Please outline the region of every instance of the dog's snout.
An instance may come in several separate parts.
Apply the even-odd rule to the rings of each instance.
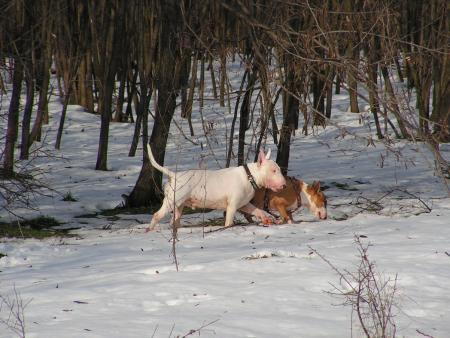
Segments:
[[[316,210],[315,214],[317,219],[323,220],[327,219],[327,213],[325,209],[325,211],[321,210]]]

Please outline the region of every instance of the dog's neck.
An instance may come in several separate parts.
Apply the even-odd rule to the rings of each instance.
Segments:
[[[256,182],[254,177],[250,171],[247,164],[244,164],[243,167],[246,173],[248,181],[249,181],[255,191],[259,189],[259,187],[257,183]]]
[[[258,164],[256,163],[248,163],[247,166],[255,182],[259,188],[265,188],[265,183],[262,178],[261,175],[258,175]]]
[[[300,190],[299,199],[300,197],[299,205],[303,206],[309,209],[310,211],[311,207],[311,198],[310,194],[307,193],[307,190],[308,184],[302,181],[300,181]]]

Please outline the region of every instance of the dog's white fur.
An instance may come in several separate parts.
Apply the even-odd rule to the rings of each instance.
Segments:
[[[254,195],[254,190],[243,167],[236,167],[217,170],[193,170],[174,172],[158,164],[154,158],[150,146],[146,145],[151,163],[157,169],[170,178],[164,187],[164,198],[162,206],[153,216],[147,231],[154,229],[155,225],[169,212],[173,211],[172,223],[178,226],[181,218],[183,207],[215,209],[226,210],[225,226],[233,225],[234,214],[238,210],[251,214],[265,222],[272,217],[264,211],[253,206],[250,202]],[[277,164],[269,159],[270,155],[270,149],[266,156],[261,150],[257,162],[247,165],[258,186],[268,188],[274,191],[279,191],[285,186],[286,182]]]

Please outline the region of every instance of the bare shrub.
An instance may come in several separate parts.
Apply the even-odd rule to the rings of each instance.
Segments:
[[[8,213],[16,217],[20,218],[16,211],[19,208],[34,209],[39,201],[39,197],[44,197],[57,192],[50,187],[43,179],[46,172],[33,163],[40,158],[54,158],[55,156],[45,151],[42,146],[30,152],[30,158],[26,161],[16,161],[13,174],[8,174],[0,167],[0,211],[4,210]],[[0,152],[0,161],[4,154]]]
[[[14,334],[18,337],[25,338],[25,318],[24,311],[26,307],[30,301],[24,302],[20,295],[14,286],[13,293],[11,296],[6,296],[0,295],[0,327],[2,326]]]
[[[329,260],[315,249],[308,247],[333,269],[339,275],[339,284],[330,283],[332,286],[332,290],[326,292],[331,295],[336,296],[344,300],[342,305],[351,307],[352,315],[352,334],[354,329],[362,332],[365,337],[370,338],[392,338],[396,337],[395,313],[396,303],[395,299],[397,292],[397,275],[394,277],[386,277],[380,274],[377,270],[374,262],[369,259],[368,254],[368,250],[369,244],[363,244],[358,236],[355,234],[355,243],[357,247],[359,262],[356,271],[352,272],[345,269],[343,270],[339,269]]]

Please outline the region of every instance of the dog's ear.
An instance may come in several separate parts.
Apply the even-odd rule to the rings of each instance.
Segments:
[[[320,191],[320,182],[318,181],[314,181],[312,185],[313,189],[318,192]]]
[[[302,181],[298,179],[294,178],[294,183],[297,187],[297,188],[300,193],[303,189],[303,181]]]
[[[269,148],[265,156],[266,159],[269,160],[271,155],[271,149]]]
[[[260,166],[266,161],[266,157],[263,151],[261,149],[258,156],[258,158],[257,162],[258,166]]]

